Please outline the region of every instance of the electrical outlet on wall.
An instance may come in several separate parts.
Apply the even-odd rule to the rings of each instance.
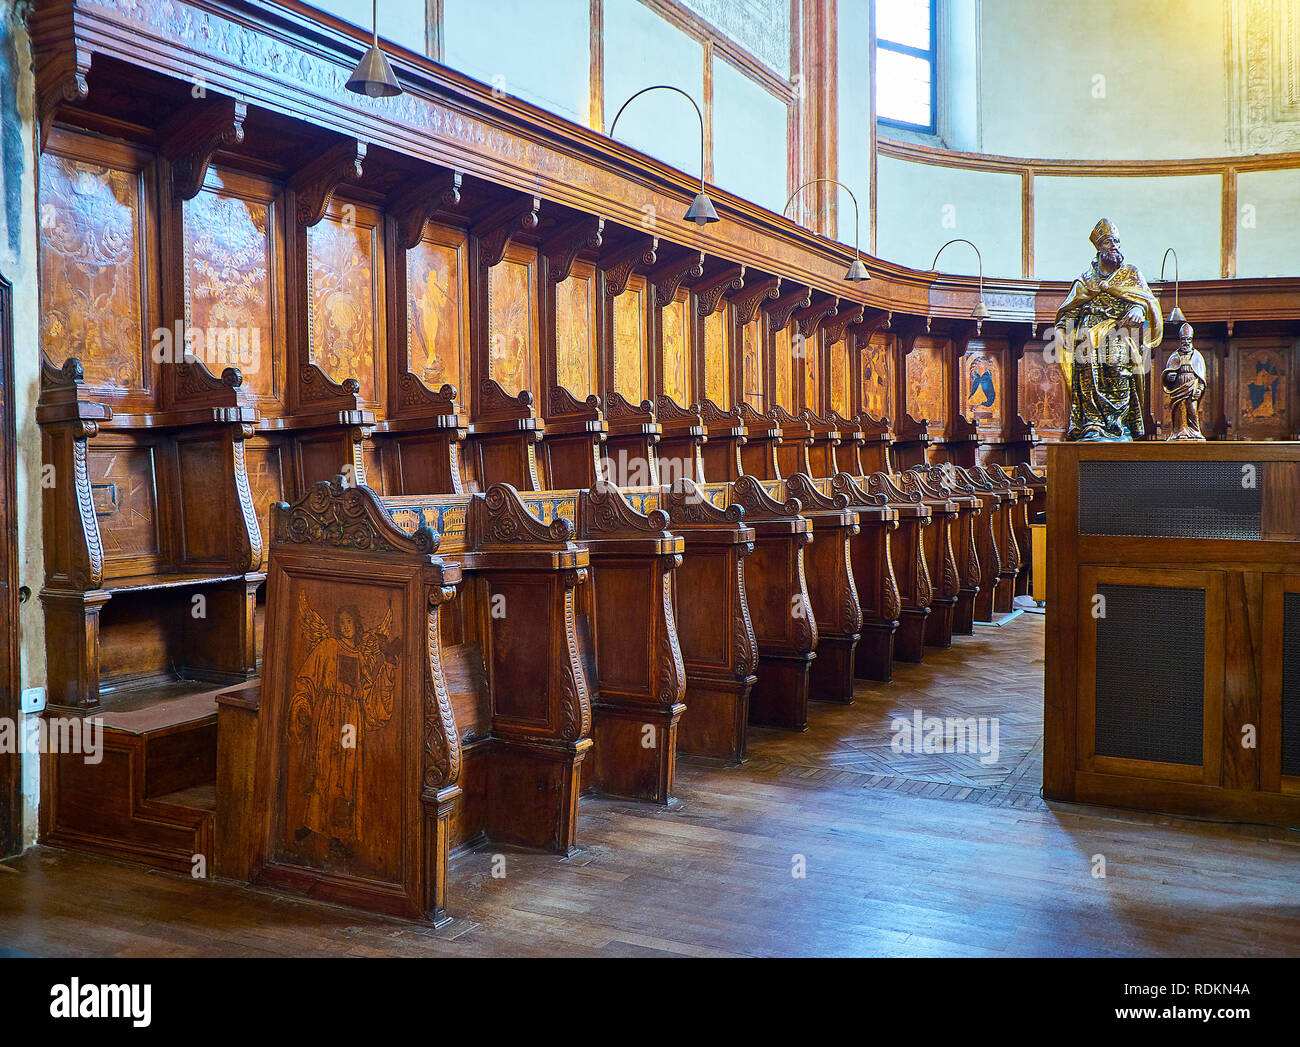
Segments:
[[[21,712],[28,714],[38,713],[44,711],[46,704],[46,696],[44,687],[32,687],[23,689],[21,693]]]

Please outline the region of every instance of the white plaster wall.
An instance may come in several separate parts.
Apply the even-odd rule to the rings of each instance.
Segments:
[[[726,60],[715,56],[713,64],[714,118],[713,125],[714,159],[714,181],[716,185],[780,214],[787,200],[788,126],[789,109],[780,99],[738,71]]]
[[[15,23],[11,6],[0,7],[0,191],[0,270],[13,286],[15,360],[14,365],[15,402],[13,408],[18,434],[17,490],[19,583],[30,588],[32,596],[19,610],[21,687],[44,687],[46,676],[43,623],[39,594],[43,578],[40,496],[41,447],[35,412],[39,378],[39,324],[35,174],[34,91],[30,44],[24,28]],[[24,839],[30,845],[36,837],[39,757],[23,755]]]
[[[1002,155],[1078,159],[1169,159],[1219,156],[1228,153],[1225,9],[1222,0],[1090,0],[1086,3],[1044,3],[1021,0],[982,0],[980,15],[980,111],[983,152]]]
[[[688,93],[703,109],[703,48],[700,44],[636,0],[606,0],[604,11],[604,102],[606,131],[622,105],[637,91],[654,84],[668,84]],[[697,178],[700,172],[700,125],[688,102],[671,92],[657,91],[640,97],[630,106],[618,122],[616,138]]]
[[[1236,276],[1241,277],[1300,276],[1300,247],[1297,240],[1297,217],[1300,213],[1300,170],[1239,172],[1237,183],[1237,253]]]
[[[1017,175],[920,164],[883,156],[878,159],[877,210],[877,255],[888,260],[923,269],[929,268],[936,252],[946,241],[960,237],[973,241],[982,253],[985,276],[1018,277],[1021,273],[1021,180]],[[942,272],[975,275],[978,267],[974,253],[965,245],[954,245],[946,250],[938,265]]]
[[[861,248],[869,252],[872,125],[870,118],[871,63],[870,46],[871,21],[870,0],[839,0],[837,27],[837,64],[838,178],[847,185],[857,198],[861,211]],[[853,217],[851,200],[841,194],[838,216],[838,237],[842,242],[852,244]]]
[[[590,0],[444,0],[444,63],[498,89],[581,124],[590,126]]]
[[[1035,275],[1039,279],[1071,279],[1082,271],[1095,254],[1087,236],[1101,217],[1110,218],[1118,227],[1126,260],[1138,266],[1149,281],[1156,279],[1165,249],[1175,247],[1182,279],[1215,279],[1221,277],[1221,178],[1217,175],[1150,177],[1039,177],[1035,179]],[[1172,258],[1167,273],[1172,278]]]
[[[377,0],[377,20],[380,37],[420,54],[427,53],[427,16],[425,0]],[[366,30],[371,31],[372,5],[371,0],[311,0],[314,6]]]

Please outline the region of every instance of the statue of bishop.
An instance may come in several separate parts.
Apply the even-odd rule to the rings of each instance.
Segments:
[[[1089,235],[1097,254],[1090,267],[1075,281],[1065,302],[1057,310],[1055,325],[1062,361],[1070,378],[1071,399],[1070,422],[1065,439],[1076,441],[1127,441],[1145,435],[1142,410],[1144,372],[1150,368],[1151,351],[1163,340],[1163,325],[1160,306],[1137,267],[1124,262],[1118,231],[1114,224],[1103,217]]]

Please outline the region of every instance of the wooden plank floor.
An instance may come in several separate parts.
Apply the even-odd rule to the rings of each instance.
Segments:
[[[1300,955],[1300,834],[1273,829],[1218,825],[1042,802],[1039,795],[1043,620],[1028,614],[1002,629],[982,628],[918,666],[898,666],[893,683],[862,688],[853,707],[815,705],[808,733],[754,732],[749,764],[725,770],[682,761],[676,807],[667,810],[590,798],[581,803],[580,854],[569,859],[505,851],[505,878],[493,878],[494,849],[467,854],[454,865],[449,906],[458,919],[438,930],[226,884],[214,884],[42,847],[0,866],[0,955],[692,955],[1193,955]],[[930,716],[997,716],[1001,759],[990,767],[969,756],[894,754],[889,746],[893,716],[911,717],[915,708]],[[1105,856],[1107,878],[1093,878],[1093,855]],[[806,875],[793,875],[801,855]]]

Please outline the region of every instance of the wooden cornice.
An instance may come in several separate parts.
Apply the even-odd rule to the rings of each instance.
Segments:
[[[367,150],[367,144],[353,138],[340,142],[300,169],[289,181],[296,197],[296,215],[300,224],[308,228],[316,225],[322,220],[337,189],[343,182],[361,179]]]
[[[429,178],[417,178],[397,191],[389,201],[388,210],[396,222],[399,247],[410,251],[420,242],[427,222],[439,211],[453,210],[460,205],[463,180],[463,172],[448,170]]]

